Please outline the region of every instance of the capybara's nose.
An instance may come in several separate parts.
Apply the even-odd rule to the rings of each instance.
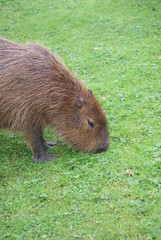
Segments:
[[[109,146],[109,137],[104,144],[101,144],[97,150],[97,153],[100,153],[108,150]]]

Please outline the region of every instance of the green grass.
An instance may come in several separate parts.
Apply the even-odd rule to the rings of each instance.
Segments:
[[[118,1],[114,0],[42,0],[0,0],[0,36],[22,43],[31,41],[40,43],[48,47],[55,53],[59,55],[72,71],[76,71],[78,75],[95,94],[105,109],[109,125],[111,145],[108,152],[96,155],[79,153],[65,145],[61,140],[56,138],[50,128],[45,131],[46,138],[57,141],[58,145],[49,151],[55,155],[55,161],[45,164],[34,165],[32,155],[21,136],[4,131],[0,131],[0,140],[1,144],[0,161],[1,166],[0,175],[0,239],[38,239],[71,240],[75,239],[90,240],[122,240],[127,239],[150,240],[161,239],[161,193],[160,189],[161,169],[161,62],[158,58],[161,54],[161,2],[152,0],[122,0]],[[126,173],[127,169],[132,169],[132,176]]]

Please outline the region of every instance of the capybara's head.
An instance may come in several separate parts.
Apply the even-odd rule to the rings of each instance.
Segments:
[[[81,82],[80,85],[76,87],[75,91],[70,92],[70,98],[69,94],[64,102],[64,106],[62,109],[63,115],[61,121],[61,126],[59,126],[59,133],[63,138],[66,141],[72,146],[73,146],[78,150],[91,153],[99,153],[107,150],[109,146],[109,134],[105,114],[101,107],[99,103],[96,99],[92,91],[87,89]]]

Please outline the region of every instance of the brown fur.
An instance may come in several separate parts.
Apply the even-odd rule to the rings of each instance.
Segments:
[[[76,76],[71,74],[65,65],[47,49],[39,45],[33,44],[20,45],[4,39],[0,39],[0,128],[5,128],[22,132],[33,151],[35,162],[49,160],[53,158],[44,152],[45,146],[49,146],[43,138],[42,133],[44,128],[48,125],[53,127],[60,136],[72,146],[79,150],[87,152],[99,152],[107,149],[109,144],[109,138],[105,115],[100,105],[91,91],[87,90],[83,83],[79,82]]]

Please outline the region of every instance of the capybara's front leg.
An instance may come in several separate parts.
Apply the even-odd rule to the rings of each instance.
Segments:
[[[35,152],[34,155],[34,159],[35,163],[44,162],[48,161],[52,161],[54,159],[53,155],[49,154],[44,151],[43,153],[41,152]]]
[[[57,143],[51,142],[46,141],[48,142],[46,142],[45,140],[44,144],[45,148],[49,148],[49,149],[54,147],[56,144]]]
[[[44,149],[48,149],[53,148],[56,144],[57,146],[57,144],[53,142],[45,141],[45,139],[43,137],[42,131],[41,133],[39,133],[40,138],[43,143],[44,147]]]
[[[27,130],[24,134],[25,138],[26,138],[27,142],[31,148],[33,152],[33,155],[35,163],[42,162],[50,161],[54,159],[54,157],[52,155],[45,152],[45,147],[42,135],[40,131],[36,130],[32,131],[31,130],[29,131],[27,133]]]

